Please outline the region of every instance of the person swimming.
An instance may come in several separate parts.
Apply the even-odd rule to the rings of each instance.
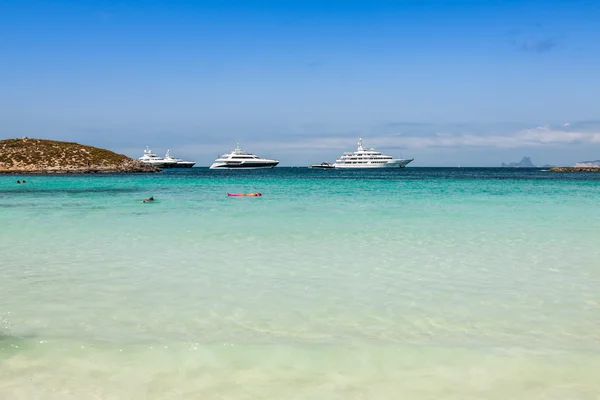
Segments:
[[[154,200],[153,196],[152,196],[148,198],[143,200],[144,203],[151,202],[155,201]]]
[[[258,197],[262,196],[262,194],[261,192],[251,193],[228,193],[227,191],[227,195],[229,196],[236,197]]]

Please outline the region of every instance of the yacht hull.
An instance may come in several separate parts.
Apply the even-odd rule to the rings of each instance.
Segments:
[[[176,169],[183,168],[190,168],[194,166],[196,164],[194,163],[177,163],[173,165],[172,164],[166,165],[162,168],[178,168]]]
[[[141,162],[152,165],[152,166],[157,167],[162,169],[169,168],[175,168],[175,163],[156,162],[150,162],[142,160],[140,160]]]
[[[275,167],[279,162],[272,162],[270,163],[234,163],[236,164],[230,163],[215,163],[210,166],[210,169],[246,169],[244,170],[251,169],[267,169]]]
[[[335,168],[334,165],[326,162],[324,162],[320,164],[313,164],[308,166],[308,168],[315,169],[331,169]]]

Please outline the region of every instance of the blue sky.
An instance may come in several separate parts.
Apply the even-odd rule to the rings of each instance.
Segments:
[[[600,159],[600,2],[588,0],[554,1],[465,0],[461,1],[354,1],[350,0],[210,1],[60,1],[2,0],[0,10],[0,137],[39,137],[73,141],[103,147],[137,158],[147,144],[160,154],[170,148],[174,154],[208,166],[217,154],[233,148],[238,140],[246,150],[281,160],[281,165],[301,165],[335,159],[342,151],[354,150],[358,138],[387,154],[415,158],[414,166],[493,166],[531,156],[535,164],[572,164],[578,160]]]

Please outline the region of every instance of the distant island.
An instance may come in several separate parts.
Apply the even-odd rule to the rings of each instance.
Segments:
[[[507,164],[503,162],[500,167],[517,168],[550,168],[554,166],[546,164],[540,167],[533,164],[530,157],[523,157],[521,161],[519,162],[512,162]]]
[[[23,137],[19,139],[12,139],[0,140],[0,174],[51,174],[74,173],[118,173],[159,172],[160,169],[111,151],[90,146],[83,145],[76,143]]]

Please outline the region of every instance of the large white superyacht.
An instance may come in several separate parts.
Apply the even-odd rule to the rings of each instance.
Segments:
[[[342,156],[336,159],[336,162],[333,164],[335,168],[402,168],[415,159],[410,159],[394,158],[391,156],[386,156],[372,148],[368,149],[365,149],[362,144],[362,138],[360,138],[358,144],[358,149],[354,152],[344,152]]]
[[[220,155],[210,167],[210,169],[247,169],[270,168],[274,167],[280,162],[277,160],[263,158],[242,151],[238,143],[236,148],[232,152]]]

